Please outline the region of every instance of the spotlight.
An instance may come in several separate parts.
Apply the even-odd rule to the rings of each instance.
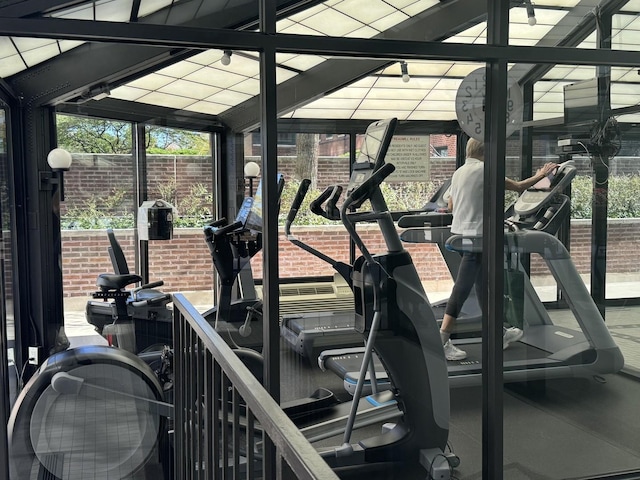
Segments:
[[[404,61],[403,60],[400,64],[401,67],[402,79],[403,82],[406,83],[410,81],[410,76],[408,72],[408,66],[406,62]]]
[[[537,21],[535,15],[533,4],[530,0],[525,0],[525,6],[527,14],[528,20],[529,25],[532,26],[536,25]]]
[[[232,51],[228,50],[224,50],[223,56],[222,56],[220,60],[222,65],[227,66],[231,63],[231,59]]]

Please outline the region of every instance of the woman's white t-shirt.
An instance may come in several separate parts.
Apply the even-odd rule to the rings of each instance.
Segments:
[[[452,177],[450,192],[453,204],[453,218],[451,226],[451,232],[455,234],[472,235],[482,235],[483,227],[483,193],[484,171],[484,163],[478,159],[472,158],[467,158],[464,165],[455,171]]]

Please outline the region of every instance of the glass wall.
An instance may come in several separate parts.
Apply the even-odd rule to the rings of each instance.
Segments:
[[[14,272],[14,262],[12,245],[14,240],[12,226],[13,206],[10,177],[9,154],[8,117],[8,111],[0,100],[0,219],[2,227],[0,241],[0,336],[3,340],[3,344],[7,349],[9,360],[9,398],[13,401],[17,393],[17,383],[19,376],[13,359],[15,350],[15,319]]]
[[[98,274],[115,272],[109,255],[107,229],[112,229],[125,254],[130,271],[135,271],[136,257],[133,232],[136,208],[136,167],[132,147],[132,129],[130,123],[109,120],[58,114],[57,119],[58,147],[67,149],[73,156],[72,168],[65,174],[65,201],[61,203],[62,254],[65,323],[65,330],[72,345],[97,342],[104,342],[85,317],[85,309],[93,294],[97,289],[96,283]]]

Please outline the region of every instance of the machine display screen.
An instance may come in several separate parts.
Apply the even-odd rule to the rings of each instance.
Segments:
[[[258,232],[262,232],[263,218],[262,191],[262,179],[261,179],[254,195],[252,204],[247,217],[245,225],[247,229]],[[284,178],[282,174],[278,174],[278,202],[279,204],[281,194],[284,186]]]

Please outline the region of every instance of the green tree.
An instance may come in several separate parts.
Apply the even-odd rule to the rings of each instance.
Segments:
[[[72,152],[121,154],[130,154],[132,150],[131,135],[131,124],[126,122],[120,122],[102,119],[63,115],[57,115],[57,126],[58,146]]]
[[[65,115],[57,115],[57,124],[58,145],[72,152],[119,154],[132,154],[132,130],[131,123],[96,118]],[[158,126],[150,125],[145,128],[145,147],[149,153],[161,154],[165,153],[174,154],[207,155],[210,151],[209,134]]]

